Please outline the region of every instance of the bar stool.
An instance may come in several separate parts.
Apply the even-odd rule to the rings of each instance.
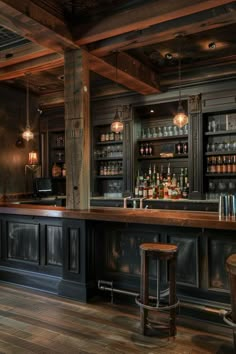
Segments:
[[[136,304],[140,307],[140,311],[141,333],[146,336],[148,328],[155,328],[155,323],[148,318],[148,310],[161,311],[169,311],[169,324],[168,328],[170,336],[176,336],[176,309],[179,304],[179,302],[176,297],[176,266],[177,246],[172,244],[156,243],[144,243],[140,245],[141,261],[141,271],[140,294],[136,298]],[[160,261],[167,261],[169,280],[169,296],[168,303],[164,304],[160,297]],[[151,298],[149,295],[149,256],[155,259],[157,263],[157,290],[156,298]]]
[[[228,273],[229,283],[230,283],[231,301],[231,311],[225,312],[223,318],[226,323],[230,326],[231,326],[233,330],[234,348],[236,352],[236,300],[235,296],[236,290],[236,254],[232,254],[227,258],[226,263],[226,269]]]

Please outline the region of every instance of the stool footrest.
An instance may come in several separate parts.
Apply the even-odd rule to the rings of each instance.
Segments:
[[[180,302],[177,298],[176,300],[177,300],[174,304],[168,305],[160,305],[160,304],[155,306],[147,305],[149,304],[144,304],[141,302],[140,295],[138,295],[135,299],[136,304],[140,307],[148,310],[161,311],[167,311],[175,308],[179,306]]]
[[[236,323],[233,322],[232,317],[231,318],[232,312],[230,311],[228,311],[223,317],[224,322],[228,324],[230,326],[234,328],[236,328]]]

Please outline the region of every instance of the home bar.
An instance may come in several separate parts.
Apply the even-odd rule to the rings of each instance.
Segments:
[[[137,333],[145,336],[154,328],[160,314],[166,308],[169,336],[175,338],[178,347],[178,326],[199,330],[215,334],[211,352],[195,346],[196,353],[218,353],[217,335],[226,339],[226,353],[234,353],[236,349],[236,138],[236,38],[236,1],[161,1],[120,1],[119,5],[112,1],[25,1],[18,2],[3,0],[0,4],[0,52],[1,148],[0,221],[1,229],[0,284],[22,291],[54,295],[57,299],[85,305],[105,303],[122,308],[126,306],[141,314],[135,320]],[[156,312],[155,321],[147,314]],[[157,344],[153,352],[159,353]]]

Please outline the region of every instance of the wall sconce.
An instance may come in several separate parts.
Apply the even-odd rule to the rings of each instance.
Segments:
[[[28,163],[30,165],[37,165],[38,163],[38,154],[37,152],[33,150],[34,151],[29,152]]]

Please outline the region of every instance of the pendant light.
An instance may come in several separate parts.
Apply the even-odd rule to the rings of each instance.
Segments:
[[[123,131],[124,127],[124,125],[122,121],[117,107],[116,106],[115,115],[113,121],[110,128],[112,132],[113,132],[117,134]],[[115,65],[116,69],[115,75],[116,79],[116,83],[117,83],[117,79],[118,63],[118,52],[116,52],[116,61]]]
[[[31,129],[29,121],[29,82],[28,78],[29,74],[26,74],[26,126],[24,132],[22,134],[23,140],[24,138],[27,142],[28,141],[34,138],[34,135]]]
[[[181,92],[181,47],[180,43],[183,36],[184,35],[180,34],[176,37],[179,41],[179,47],[178,66],[178,72],[179,90],[179,100],[178,105],[177,112],[173,119],[173,124],[181,128],[188,123],[188,117],[185,113],[184,109],[182,105]]]

